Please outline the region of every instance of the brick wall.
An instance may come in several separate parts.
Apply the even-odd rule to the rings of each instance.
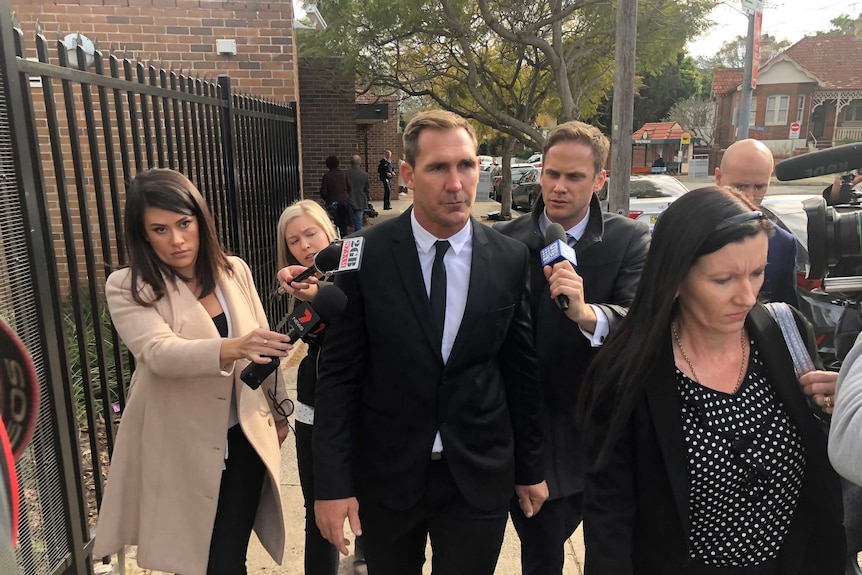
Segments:
[[[401,153],[401,135],[398,131],[397,101],[393,98],[369,99],[368,95],[359,99],[362,103],[387,102],[389,116],[387,120],[370,124],[356,124],[356,105],[358,101],[352,79],[345,79],[334,72],[340,63],[338,59],[318,58],[301,58],[298,65],[299,75],[301,141],[302,151],[303,195],[307,198],[318,198],[321,178],[326,171],[325,158],[330,155],[336,155],[345,169],[352,155],[357,154],[362,158],[362,168],[370,174],[372,200],[382,201],[383,186],[377,176],[377,165],[386,149],[392,150],[395,165]]]
[[[302,129],[301,139],[302,153],[303,197],[318,199],[321,179],[327,169],[324,163],[327,156],[334,155],[339,158],[342,168],[347,168],[352,154],[356,153],[355,142],[356,111],[355,104],[355,91],[353,82],[342,78],[335,72],[340,60],[327,58],[302,58],[299,62],[300,122]]]
[[[59,28],[62,35],[72,32],[79,32],[98,44],[105,54],[110,49],[167,68],[190,70],[214,79],[221,74],[228,74],[238,90],[281,101],[297,101],[297,94],[292,2],[288,0],[276,1],[142,0],[13,0],[11,6],[21,23],[29,56],[35,55],[32,39],[37,19],[42,24],[46,37],[53,41]],[[227,56],[216,53],[216,39],[235,39],[237,44],[237,56]]]

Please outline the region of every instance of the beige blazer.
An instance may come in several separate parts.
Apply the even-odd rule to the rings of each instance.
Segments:
[[[282,562],[285,539],[280,491],[280,452],[272,409],[265,393],[278,381],[278,400],[288,397],[279,369],[256,391],[243,384],[239,376],[247,360],[219,366],[221,338],[209,315],[185,284],[168,282],[167,293],[153,307],[142,307],[131,298],[131,270],[123,269],[110,274],[106,288],[107,302],[116,330],[136,359],[136,368],[131,381],[129,397],[119,429],[97,527],[94,557],[114,554],[126,544],[138,545],[137,560],[140,567],[186,575],[205,575],[225,452],[231,388],[236,392],[238,419],[246,436],[267,467],[254,529],[275,562]],[[225,274],[218,282],[228,306],[234,336],[241,336],[258,327],[267,327],[267,321],[246,262],[232,256],[233,276]],[[141,290],[145,298],[153,292],[147,284]]]

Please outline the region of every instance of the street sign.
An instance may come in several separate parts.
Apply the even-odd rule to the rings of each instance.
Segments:
[[[688,133],[683,133],[681,137],[681,144],[686,145],[686,144],[690,144],[691,139],[691,135]]]
[[[797,121],[790,124],[789,139],[799,139],[801,129],[801,125]]]
[[[762,12],[763,10],[764,0],[741,0],[741,6],[744,11],[753,12]]]

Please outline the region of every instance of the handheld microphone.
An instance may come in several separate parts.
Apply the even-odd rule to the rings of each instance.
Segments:
[[[364,246],[364,238],[360,237],[346,238],[340,241],[333,242],[315,255],[313,265],[295,277],[291,282],[301,282],[318,272],[325,274],[359,270]]]
[[[296,306],[293,312],[277,327],[276,331],[281,331],[282,326],[286,323],[289,329],[288,334],[290,344],[294,343],[299,339],[316,339],[331,321],[345,310],[347,302],[347,297],[341,289],[333,284],[327,284],[321,286],[317,294],[311,302],[303,302]],[[241,372],[241,380],[253,389],[257,389],[262,383],[278,366],[280,362],[278,357],[272,357],[272,362],[264,364],[251,363]]]
[[[573,266],[577,266],[577,259],[574,249],[568,245],[566,233],[562,226],[558,223],[551,223],[545,233],[545,239],[546,247],[541,250],[540,254],[542,267],[549,265],[552,266],[562,261],[569,261]],[[556,298],[558,304],[563,311],[567,310],[569,306],[569,298],[565,295],[560,295]]]
[[[848,172],[857,168],[862,168],[862,143],[855,143],[835,147],[824,150],[808,153],[781,161],[775,167],[776,178],[780,181],[788,181],[841,172]]]

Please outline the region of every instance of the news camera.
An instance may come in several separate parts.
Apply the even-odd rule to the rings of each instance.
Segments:
[[[833,303],[845,307],[835,328],[834,342],[836,359],[842,360],[862,330],[862,255],[862,193],[852,189],[854,179],[862,165],[862,144],[849,144],[786,159],[775,166],[777,180],[788,181],[830,174],[840,174],[840,190],[836,197],[830,184],[823,192],[823,197],[804,200],[803,205],[807,218],[807,242],[809,261],[806,279],[821,282],[822,290],[831,298]]]

